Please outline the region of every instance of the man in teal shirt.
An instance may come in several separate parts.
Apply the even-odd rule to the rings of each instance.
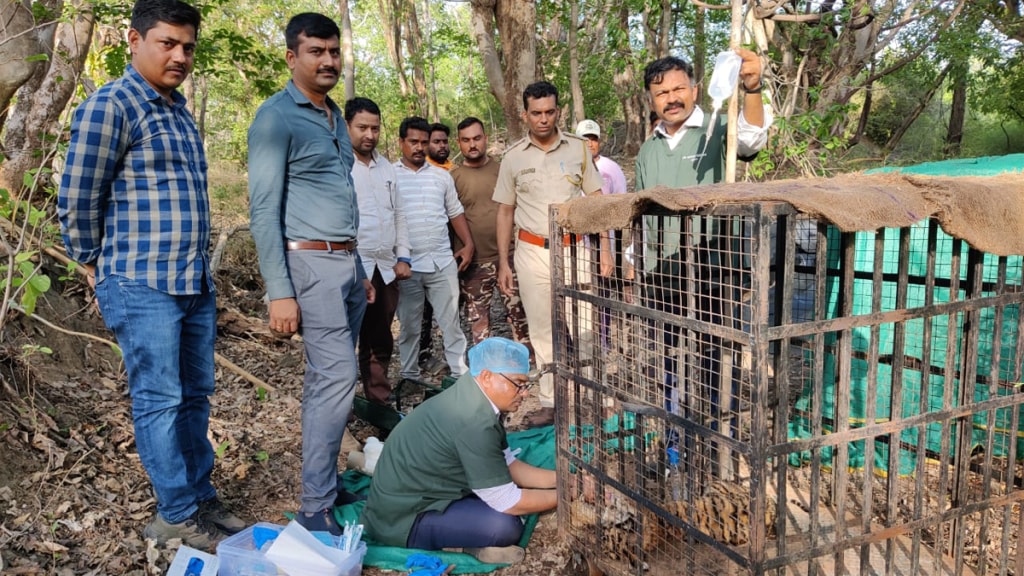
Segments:
[[[249,157],[250,227],[259,255],[260,271],[267,288],[270,329],[285,334],[301,331],[307,361],[302,394],[302,496],[297,521],[308,529],[342,534],[331,512],[336,502],[344,503],[352,498],[338,488],[337,458],[354,395],[357,375],[355,345],[367,304],[373,302],[374,293],[356,250],[359,209],[351,175],[354,156],[343,113],[327,93],[337,84],[340,70],[339,27],[322,14],[306,13],[292,17],[286,28],[286,62],[293,75],[286,87],[261,105],[248,132]]]
[[[525,346],[504,338],[487,338],[469,351],[469,370],[452,387],[418,407],[397,426],[386,441],[378,462],[362,520],[370,537],[381,544],[429,550],[459,548],[483,562],[506,564],[521,561],[526,552],[517,545],[524,528],[519,516],[554,509],[557,501],[555,472],[530,465],[516,459],[509,450],[500,415],[518,410],[533,382],[529,377],[529,351]]]

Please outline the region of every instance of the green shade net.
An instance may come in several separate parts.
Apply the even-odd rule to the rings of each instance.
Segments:
[[[455,564],[452,574],[466,574],[489,573],[505,565],[485,564],[466,554],[440,551],[429,551],[380,545],[367,541],[367,552],[363,561],[364,566],[373,566],[384,570],[405,571],[406,561],[411,554],[428,554],[439,558],[448,565]],[[535,466],[553,470],[555,466],[555,449],[554,430],[552,426],[548,426],[529,430],[509,433],[507,437],[510,448],[513,452],[518,449],[517,459]],[[366,494],[373,479],[354,471],[347,471],[344,476],[345,489],[357,494]],[[365,501],[334,508],[335,517],[342,525],[346,522],[357,523]],[[538,514],[533,514],[524,517],[525,524],[520,546],[526,547],[537,524]]]
[[[947,365],[958,371],[963,365],[965,315],[957,313],[903,321],[904,345],[896,350],[896,324],[879,324],[877,337],[869,326],[851,329],[853,357],[850,362],[850,398],[839,399],[849,405],[849,428],[863,427],[869,420],[879,423],[943,409],[945,396],[951,399],[951,408],[960,405],[963,384],[957,376],[946,378]],[[881,286],[881,310],[910,309],[951,300],[950,288],[942,286],[942,280],[949,280],[956,242],[941,230],[937,231],[934,268],[936,284],[928,295],[923,279],[928,271],[929,223],[924,221],[910,227],[909,274],[905,303],[897,303],[897,279],[900,229],[880,230],[884,243],[882,262],[875,262],[875,233],[856,233],[852,312],[854,316],[872,313],[873,283],[869,275],[879,266],[886,277]],[[1003,395],[1017,393],[1015,386],[991,386],[988,377],[1006,380],[1016,373],[1019,307],[1009,305],[1003,312],[1002,325],[997,327],[995,309],[990,307],[980,310],[977,373],[972,397],[962,403],[982,402],[995,394]],[[825,339],[824,371],[821,377],[806,377],[789,426],[789,438],[812,438],[811,406],[815,393],[822,396],[822,432],[827,435],[835,429],[837,360],[835,353],[837,332],[818,334]],[[988,176],[1024,170],[1024,154],[1009,156],[946,161],[883,171],[942,176]],[[1005,458],[1010,449],[1013,408],[995,409],[994,426],[989,422],[989,411],[975,411],[971,416],[971,447],[987,446],[990,427],[994,427],[992,456]],[[848,443],[848,467],[862,469],[870,457],[878,473],[889,473],[890,447],[888,441],[872,440]],[[828,269],[831,273],[826,282],[826,319],[840,318],[839,302],[840,232],[830,226],[828,233]],[[920,428],[907,427],[899,432],[898,474],[912,474],[917,464]],[[924,439],[928,456],[941,456],[943,437],[955,438],[958,432],[955,419],[944,434],[940,421],[925,426]],[[984,255],[982,297],[994,295],[998,272],[998,256]],[[876,399],[873,409],[868,405],[869,353],[875,343],[881,359],[875,367]],[[959,274],[961,289],[954,300],[965,300],[969,246],[961,241]],[[1022,257],[1012,255],[1006,262],[1006,283],[1019,286],[1021,282]],[[825,446],[820,451],[822,466],[831,467],[836,447]],[[893,354],[901,354],[907,363],[899,375],[893,373]],[[790,454],[791,466],[810,461],[810,452]],[[1018,440],[1015,456],[1024,459],[1024,442]],[[893,384],[898,381],[901,388],[898,398],[892,399]],[[949,442],[946,451],[955,457],[956,442]],[[929,342],[924,342],[925,322],[930,324]],[[1019,431],[1024,429],[1024,417],[1020,417]],[[924,349],[930,349],[926,367]],[[810,364],[809,351],[804,358]]]

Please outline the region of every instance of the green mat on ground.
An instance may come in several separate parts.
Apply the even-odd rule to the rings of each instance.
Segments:
[[[504,566],[481,563],[471,556],[459,553],[436,551],[427,551],[398,547],[377,545],[367,540],[368,549],[362,564],[388,570],[405,571],[406,560],[411,554],[424,553],[439,557],[447,564],[455,564],[454,574],[474,574],[491,572]],[[555,449],[554,430],[552,426],[545,427],[508,434],[508,442],[512,450],[520,449],[517,455],[518,459],[532,465],[553,470],[555,466]],[[372,478],[354,471],[349,471],[344,474],[345,489],[357,494],[366,494],[370,486]],[[357,521],[365,502],[360,502],[335,508],[335,517],[340,523]],[[537,522],[537,514],[524,516],[525,526],[520,545],[526,548]]]

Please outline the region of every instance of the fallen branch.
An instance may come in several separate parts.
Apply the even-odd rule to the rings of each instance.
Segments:
[[[211,273],[215,275],[218,270],[228,241],[232,235],[239,231],[250,229],[248,225],[237,225],[221,232],[219,236],[217,244],[212,254],[210,265]]]
[[[109,340],[92,334],[65,329],[41,317],[38,313],[26,314],[24,309],[13,301],[10,305],[11,309],[21,312],[26,317],[31,318],[57,331],[67,335],[85,338],[108,345],[113,349],[120,351],[116,343]],[[215,352],[215,359],[218,365],[238,375],[255,386],[260,387],[271,393],[276,393],[275,388],[232,362],[220,354]]]
[[[235,373],[255,386],[262,388],[271,393],[276,393],[276,389],[272,386],[232,362],[220,354],[215,352],[215,358],[218,364],[227,369]]]
[[[108,345],[115,350],[120,351],[120,347],[115,343],[104,338],[87,333],[69,330],[61,327],[49,321],[42,317],[37,313],[27,314],[23,308],[17,303],[11,302],[10,308],[19,312],[24,316],[35,320],[57,331],[67,335],[85,338]]]

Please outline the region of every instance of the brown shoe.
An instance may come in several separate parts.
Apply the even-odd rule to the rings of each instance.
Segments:
[[[224,536],[216,527],[209,523],[198,511],[178,524],[173,524],[166,521],[157,513],[154,518],[146,527],[143,532],[143,538],[155,540],[158,546],[165,546],[169,540],[178,539],[184,544],[196,549],[214,554],[217,545]]]
[[[543,407],[538,410],[526,418],[525,422],[526,428],[535,428],[552,425],[554,422],[555,411],[553,407]]]
[[[215,497],[215,498],[198,503],[198,514],[207,524],[211,524],[224,533],[230,535],[236,534],[247,527],[247,523],[242,520],[228,509]]]
[[[503,547],[495,547],[463,548],[463,553],[471,555],[479,561],[486,564],[514,564],[522,561],[525,557],[525,550],[518,546],[507,546]]]

